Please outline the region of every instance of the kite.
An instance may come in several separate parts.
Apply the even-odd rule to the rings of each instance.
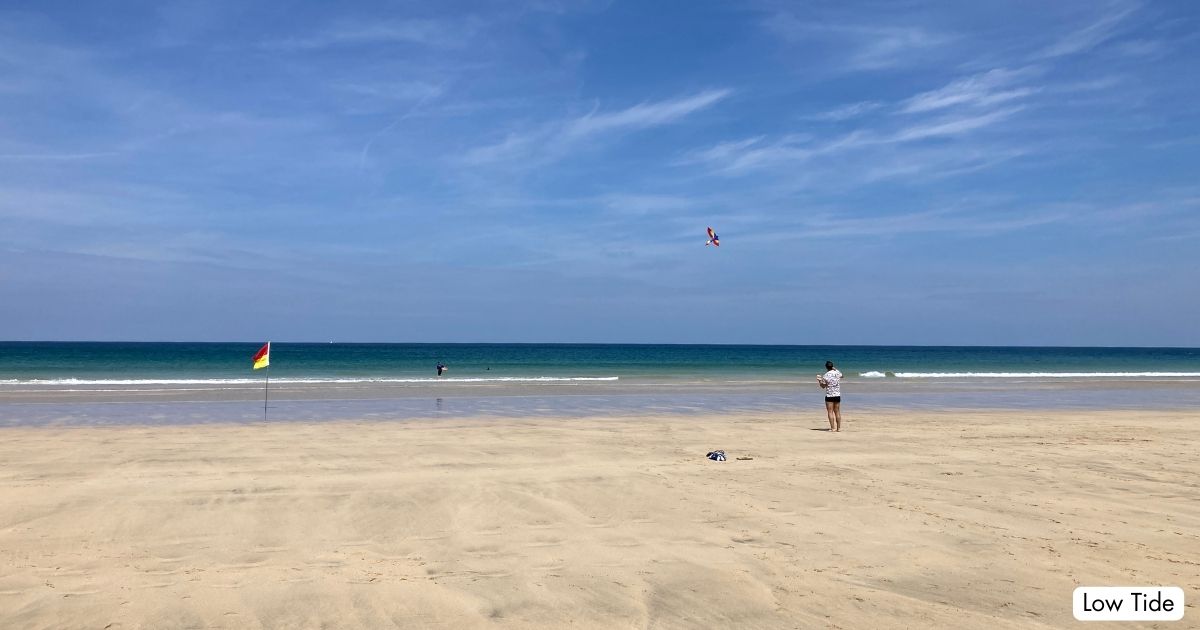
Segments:
[[[718,236],[711,227],[707,228],[708,239],[705,246],[711,245],[719,247],[720,245],[719,238]]]

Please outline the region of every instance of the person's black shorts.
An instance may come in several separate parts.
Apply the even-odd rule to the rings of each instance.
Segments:
[[[825,400],[828,404],[828,402],[839,403],[841,402],[841,397],[840,395],[838,396],[826,397]]]

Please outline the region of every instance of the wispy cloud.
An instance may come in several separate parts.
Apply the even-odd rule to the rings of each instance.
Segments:
[[[1029,107],[1024,101],[1043,90],[1024,81],[1042,73],[1043,69],[1033,66],[1016,69],[994,69],[952,81],[940,88],[918,93],[892,104],[876,101],[854,102],[804,119],[841,121],[854,119],[879,109],[906,116],[873,117],[857,122],[853,131],[831,134],[785,134],[774,141],[763,135],[723,142],[686,153],[681,164],[706,164],[720,174],[735,175],[770,169],[785,171],[798,164],[824,165],[838,159],[843,173],[834,174],[837,179],[853,178],[863,184],[899,176],[914,177],[928,173],[940,178],[979,171],[1029,153],[1028,149],[1008,143],[989,142],[986,147],[960,139],[997,125]],[[955,138],[954,147],[920,148],[919,156],[911,147],[900,157],[894,147]]]
[[[1024,156],[1030,152],[1026,149],[984,145],[985,146],[928,148],[924,150],[912,150],[907,148],[888,159],[883,156],[861,169],[858,176],[862,182],[870,183],[895,179],[901,179],[910,184],[918,181],[927,182],[978,172]]]
[[[880,109],[884,104],[876,101],[861,101],[841,106],[822,112],[806,116],[803,118],[810,120],[838,122],[857,118],[863,115]]]
[[[864,141],[871,141],[861,133],[853,133],[822,143],[815,143],[809,138],[798,136],[789,136],[765,144],[762,136],[736,141],[724,142],[703,150],[693,152],[684,157],[684,163],[706,163],[718,171],[727,174],[738,174],[779,165],[804,161],[816,156],[855,146]]]
[[[543,158],[556,156],[582,140],[600,135],[610,138],[619,134],[675,123],[694,113],[708,108],[729,96],[733,91],[726,89],[716,89],[689,96],[655,102],[642,103],[625,109],[609,112],[595,112],[567,120],[548,123],[525,133],[510,133],[500,142],[472,148],[461,158],[464,162],[477,165],[495,162],[528,155],[535,152]]]
[[[844,216],[816,217],[809,226],[812,231],[821,235],[866,235],[877,236],[924,232],[990,235],[1058,223],[1068,219],[1070,215],[1064,212],[1031,212],[1001,216],[989,216],[959,209],[926,211],[881,217],[865,217],[857,219],[848,219]]]
[[[337,47],[365,45],[407,43],[439,48],[458,48],[466,45],[468,41],[482,26],[476,18],[453,23],[441,20],[409,19],[404,20],[381,21],[365,20],[341,21],[321,31],[304,36],[269,40],[261,43],[260,47],[271,50],[292,51],[316,50]]]
[[[965,135],[996,124],[1021,111],[1022,107],[1011,107],[965,116],[946,116],[922,121],[886,131],[874,130],[858,130],[822,140],[814,140],[806,136],[786,136],[774,142],[765,142],[762,136],[736,141],[724,142],[702,150],[691,152],[684,157],[684,163],[706,163],[719,172],[727,174],[743,174],[751,171],[808,161],[818,157],[826,157],[853,152],[938,138],[948,138]],[[859,166],[858,176],[865,177],[871,169]],[[890,161],[891,155],[883,157]]]
[[[444,86],[422,81],[403,82],[389,82],[367,83],[363,82],[353,83],[341,83],[333,86],[352,96],[388,101],[406,101],[427,99],[439,96],[444,92]]]
[[[1058,93],[1065,92],[1080,92],[1106,90],[1121,84],[1123,79],[1117,76],[1108,76],[1089,80],[1059,83],[1048,90]]]
[[[1051,58],[1075,54],[1089,51],[1114,36],[1124,21],[1138,9],[1138,4],[1122,3],[1110,3],[1105,7],[1107,12],[1090,24],[1066,34],[1050,45],[1036,53],[1035,58]]]
[[[955,39],[922,26],[868,24],[801,17],[787,11],[775,13],[764,22],[766,29],[792,45],[816,42],[831,46],[838,54],[832,56],[835,60],[827,69],[837,71],[855,71],[876,70],[902,66]]]
[[[754,242],[770,242],[819,239],[833,237],[853,237],[857,239],[902,237],[915,234],[956,234],[968,236],[990,236],[1068,221],[1072,216],[1071,212],[1042,208],[1016,213],[1008,213],[949,206],[898,213],[873,213],[853,212],[846,209],[804,214],[790,226],[765,233],[743,236],[742,240]]]
[[[71,188],[50,189],[33,186],[9,185],[0,190],[0,218],[13,221],[30,220],[61,234],[63,228],[84,227],[117,230],[159,222],[166,216],[191,217],[194,207],[188,205],[186,196],[158,188],[122,183],[105,183],[91,186],[76,185]],[[146,212],[147,208],[154,208],[154,212]],[[96,232],[89,230],[89,238]]]
[[[685,158],[684,163],[707,162],[725,162],[742,156],[753,150],[752,148],[761,143],[765,137],[761,135],[741,140],[722,142],[703,150],[693,152]]]
[[[722,89],[706,91],[693,96],[652,103],[644,103],[619,111],[608,113],[590,114],[576,119],[566,124],[563,134],[570,138],[579,138],[594,134],[622,130],[642,129],[674,122],[695,112],[707,108],[730,95],[732,90]]]
[[[988,112],[980,115],[952,117],[909,126],[902,129],[890,137],[889,142],[908,142],[937,137],[955,136],[987,127],[1007,118],[1020,111],[1024,108],[1017,106]]]
[[[1164,56],[1169,50],[1169,46],[1166,42],[1159,40],[1138,39],[1124,42],[1118,46],[1119,51],[1124,55],[1131,57],[1160,58]]]
[[[426,102],[440,94],[441,89],[428,91],[422,96],[404,113],[397,117],[387,125],[375,132],[364,145],[360,153],[359,164],[360,169],[366,166],[372,146],[383,137],[392,131],[404,121],[409,119],[416,115]]]
[[[996,69],[955,81],[941,88],[915,95],[901,104],[901,113],[919,113],[963,105],[985,107],[1023,98],[1037,92],[1036,88],[1012,86],[1016,81],[1032,73],[1030,69],[1017,70]]]
[[[863,29],[841,29],[851,33],[861,35],[863,44],[849,57],[849,67],[866,70],[881,69],[903,65],[914,52],[921,53],[940,46],[950,39],[919,27],[876,27]]]
[[[539,134],[527,134],[509,133],[501,142],[471,148],[461,158],[462,162],[473,165],[482,165],[502,161],[529,151],[539,139]]]

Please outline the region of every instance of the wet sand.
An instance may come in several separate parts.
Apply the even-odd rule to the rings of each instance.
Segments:
[[[1200,412],[880,412],[848,414],[846,432],[830,435],[820,414],[722,414],[556,419],[552,418],[96,427],[20,427],[0,429],[0,628],[315,628],[319,627],[846,628],[1057,628],[1072,625],[1071,592],[1078,585],[1175,585],[1189,596],[1184,621],[1159,627],[1190,627],[1200,621]],[[719,447],[730,456],[727,462],[708,462],[703,454]]]

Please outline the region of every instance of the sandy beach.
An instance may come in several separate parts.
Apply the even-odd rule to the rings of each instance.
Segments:
[[[1073,625],[1070,593],[1078,585],[1174,585],[1189,596],[1184,621],[1139,627],[1200,626],[1200,412],[902,412],[848,413],[848,431],[830,435],[819,413],[515,420],[508,419],[171,426],[5,428],[0,434],[0,628],[528,628],[1056,628]],[[705,452],[724,448],[730,461],[708,462]]]

